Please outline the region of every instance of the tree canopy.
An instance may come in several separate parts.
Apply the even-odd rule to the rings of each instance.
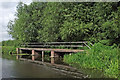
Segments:
[[[116,43],[116,44],[120,44],[120,6],[118,2],[101,2],[103,3],[97,2],[52,2],[33,2],[29,5],[24,4],[21,2],[20,2],[17,7],[16,18],[8,23],[9,32],[15,40],[17,40],[23,43],[28,42],[38,42],[65,41],[84,41],[99,42],[101,41],[102,43],[110,45]]]

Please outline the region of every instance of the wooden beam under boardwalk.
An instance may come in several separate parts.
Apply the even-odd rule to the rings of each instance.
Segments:
[[[69,49],[53,49],[41,48],[20,48],[20,50],[31,50],[44,51],[49,51],[62,52],[75,52],[73,53],[79,52],[83,52],[85,50],[81,50]]]

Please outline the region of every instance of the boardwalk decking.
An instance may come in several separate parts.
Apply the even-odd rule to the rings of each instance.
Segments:
[[[49,51],[62,52],[74,52],[72,53],[79,52],[83,52],[85,50],[81,50],[71,49],[54,49],[42,48],[20,48],[20,50],[30,50],[43,51]]]

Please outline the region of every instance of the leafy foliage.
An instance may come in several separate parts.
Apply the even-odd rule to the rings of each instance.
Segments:
[[[0,42],[2,43],[2,58],[12,59],[16,60],[16,56],[14,55],[9,54],[11,53],[16,53],[16,47],[17,49],[20,45],[20,42],[16,40],[6,40],[8,41],[4,41]]]
[[[16,53],[16,47],[12,46],[2,46],[2,58],[12,59],[16,60],[16,56],[15,55],[11,55],[10,52],[15,53]]]
[[[16,46],[14,47],[20,46],[20,42],[16,40],[6,40],[8,41],[4,41],[0,42],[2,43],[2,46]]]
[[[64,61],[70,64],[74,65],[74,63],[81,64],[79,65],[83,67],[90,68],[104,70],[106,75],[110,75],[108,76],[117,78],[119,74],[118,73],[118,61],[119,49],[114,46],[116,45],[109,47],[111,46],[107,46],[100,43],[96,43],[92,48],[93,49],[88,50],[84,53],[80,53],[69,55],[65,55],[64,57]]]
[[[16,16],[17,17],[14,21],[10,21],[8,25],[9,31],[9,32],[15,40],[19,40],[21,43],[30,42],[39,42],[58,41],[78,41],[89,40],[92,42],[98,42],[102,40],[106,40],[108,41],[107,45],[111,45],[115,43],[118,44],[120,43],[120,27],[119,29],[120,22],[119,24],[120,19],[119,16],[120,12],[120,8],[119,3],[115,2],[115,3],[110,2],[106,3],[105,2],[101,3],[97,3],[93,2],[89,3],[90,2],[84,3],[85,2],[79,3],[72,2],[64,3],[63,2],[59,3],[55,2],[51,3],[52,2],[45,3],[37,2],[33,2],[29,5],[24,4],[21,2],[20,2],[17,7],[17,11]]]

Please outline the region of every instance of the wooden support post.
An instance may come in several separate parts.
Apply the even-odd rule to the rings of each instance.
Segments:
[[[56,53],[53,51],[51,51],[51,57],[59,57],[58,53]]]
[[[34,50],[32,50],[32,58],[33,62],[37,57],[38,59],[38,54],[39,56],[38,52],[37,52]]]
[[[16,54],[16,59],[19,59],[19,54],[18,56],[19,52],[19,48],[16,48],[17,56]]]
[[[51,57],[55,57],[54,52],[55,51],[51,51]]]
[[[23,53],[22,52],[21,48],[20,50],[19,48],[19,54]],[[23,55],[19,55],[19,58],[23,57],[21,56]]]
[[[54,64],[55,62],[55,58],[53,57],[51,57],[51,64]]]
[[[33,49],[32,51],[32,55],[35,55],[35,51]]]
[[[44,51],[42,51],[42,62],[44,62]]]
[[[54,64],[55,62],[55,57],[59,57],[58,53],[56,53],[53,51],[51,51],[51,64]]]
[[[32,59],[34,62],[35,58],[35,52],[36,51],[32,50]]]
[[[22,49],[21,51],[20,48],[16,48],[17,54],[16,59],[18,59],[22,57],[22,56],[18,54],[22,53]]]

